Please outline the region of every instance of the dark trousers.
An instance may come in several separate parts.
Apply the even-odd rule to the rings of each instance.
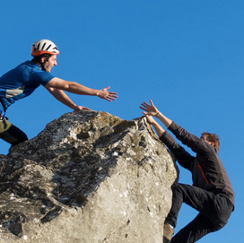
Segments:
[[[174,227],[176,227],[177,220],[178,214],[183,202],[197,210],[199,213],[194,220],[182,229],[172,238],[171,243],[190,243],[195,242],[201,238],[205,235],[211,232],[216,231],[220,229],[225,226],[233,210],[233,204],[225,197],[221,195],[212,193],[200,188],[188,185],[176,183],[172,187],[173,198],[172,199],[172,206],[170,211],[165,221],[165,222],[170,224]]]
[[[26,134],[17,127],[12,124],[6,119],[0,119],[0,138],[11,144],[13,146],[14,146],[27,140],[28,140]]]

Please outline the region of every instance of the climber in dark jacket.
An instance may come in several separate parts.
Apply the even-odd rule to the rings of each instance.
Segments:
[[[160,139],[172,152],[181,166],[191,171],[193,182],[192,186],[175,182],[172,187],[173,196],[171,209],[164,223],[164,231],[163,242],[180,243],[190,243],[195,242],[207,234],[218,230],[225,226],[234,208],[234,193],[229,178],[223,165],[218,156],[219,142],[217,135],[205,132],[199,138],[194,135],[189,133],[184,129],[158,111],[150,99],[151,106],[145,102],[142,103],[140,108],[145,111],[144,114],[148,121],[155,129]],[[181,230],[172,238],[177,221],[179,211],[183,202],[199,211],[199,213],[194,220]],[[181,142],[189,147],[192,151],[196,153],[196,158],[191,155],[175,141],[173,137],[168,133],[154,120],[152,116],[157,117]]]

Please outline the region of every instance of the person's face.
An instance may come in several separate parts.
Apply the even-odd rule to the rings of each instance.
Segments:
[[[51,69],[52,67],[57,65],[57,57],[56,55],[52,55],[46,62],[44,62],[43,66],[44,64],[45,71],[50,73],[51,71]]]

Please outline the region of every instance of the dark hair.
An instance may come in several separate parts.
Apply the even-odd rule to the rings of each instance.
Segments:
[[[43,56],[45,59],[45,61],[49,61],[47,60],[53,55],[46,53],[45,54],[37,56],[34,56],[32,60],[32,61],[36,63],[40,63],[41,65],[41,60]]]
[[[214,143],[214,147],[216,147],[219,152],[220,142],[218,135],[212,133],[204,132],[200,135],[203,136],[205,136],[206,140],[210,142],[213,142]]]

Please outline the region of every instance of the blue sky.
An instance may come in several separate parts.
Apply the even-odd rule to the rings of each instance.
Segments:
[[[70,96],[77,105],[82,105],[98,111],[105,111],[126,120],[141,116],[140,103],[151,99],[160,111],[180,125],[198,136],[204,131],[217,133],[220,138],[220,157],[229,175],[236,194],[236,208],[226,227],[203,238],[200,242],[238,242],[242,235],[244,213],[242,206],[244,199],[242,185],[244,156],[242,152],[244,107],[243,97],[244,63],[244,0],[187,0],[183,1],[177,0],[125,0],[121,1],[97,0],[76,0],[66,1],[54,0],[32,1],[2,0],[0,11],[1,55],[0,76],[22,62],[30,59],[31,46],[34,41],[45,38],[52,40],[59,47],[58,66],[53,68],[52,73],[56,76],[65,80],[76,81],[91,88],[100,89],[111,86],[110,90],[118,92],[119,98],[114,102],[110,103],[95,97],[81,96],[71,94]],[[23,130],[30,139],[43,130],[46,124],[71,110],[58,102],[41,86],[33,95],[16,103],[8,109],[7,114],[11,122]],[[179,216],[177,231],[192,219],[196,212],[184,205]],[[180,181],[191,184],[191,175],[181,168]],[[9,146],[0,140],[0,153],[6,154]]]

